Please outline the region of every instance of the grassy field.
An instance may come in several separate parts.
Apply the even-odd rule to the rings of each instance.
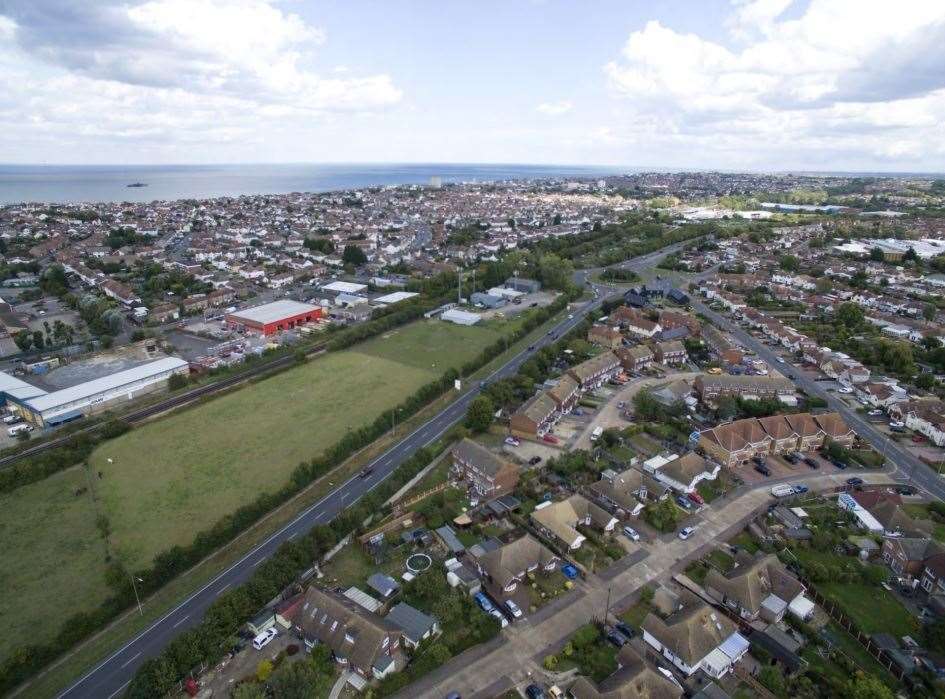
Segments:
[[[206,529],[226,514],[263,493],[281,487],[298,464],[323,452],[349,430],[371,422],[379,415],[451,367],[462,365],[498,336],[489,330],[451,325],[437,321],[422,321],[373,339],[355,349],[327,355],[197,407],[173,415],[137,429],[100,447],[89,460],[93,468],[105,474],[97,485],[113,528],[113,546],[131,567],[147,567],[154,555],[176,544],[189,544],[195,532]]]
[[[112,527],[112,544],[132,567],[147,567],[155,554],[175,544],[188,544],[196,533],[262,492],[279,488],[300,461],[310,459],[337,441],[346,430],[366,423],[451,367],[460,366],[500,336],[497,328],[470,328],[423,320],[350,349],[325,356],[196,407],[159,419],[99,448],[90,459],[93,473],[103,472],[93,485]],[[11,631],[0,644],[0,658],[27,637],[31,642],[47,642],[70,614],[95,608],[106,597],[104,543],[95,525],[96,513],[89,494],[77,498],[73,492],[87,483],[83,469],[75,468],[0,497],[0,528],[5,534],[0,561],[3,595],[0,601],[0,621]]]
[[[78,599],[84,608],[95,607],[109,595],[104,579],[105,551],[104,542],[95,525],[95,508],[88,494],[76,496],[74,491],[86,485],[86,474],[78,467],[54,475],[43,481],[22,487],[0,497],[0,529],[3,533],[0,561],[0,619],[7,630],[0,638],[0,658],[25,641],[49,637],[58,631],[63,619],[72,614]]]
[[[818,584],[818,589],[826,596],[838,602],[845,612],[853,619],[863,632],[870,634],[885,632],[897,636],[915,634],[919,628],[918,620],[889,592],[879,587],[848,583]]]

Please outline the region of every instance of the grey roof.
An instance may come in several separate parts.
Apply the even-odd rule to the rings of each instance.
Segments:
[[[284,318],[316,311],[320,307],[287,299],[277,301],[246,309],[241,310],[228,314],[234,318],[264,324],[275,322]]]
[[[374,573],[367,579],[367,585],[385,597],[389,596],[398,590],[399,586],[393,578],[381,573]]]
[[[46,391],[21,380],[4,372],[0,372],[0,392],[21,400],[32,398],[46,394]]]
[[[447,525],[443,525],[435,530],[436,534],[443,540],[452,553],[459,553],[465,551],[465,547],[457,537],[452,528]]]
[[[387,620],[403,630],[404,635],[413,642],[418,642],[436,625],[436,619],[405,603],[401,602],[394,606],[387,616]]]

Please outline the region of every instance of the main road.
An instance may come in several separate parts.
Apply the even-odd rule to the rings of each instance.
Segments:
[[[859,412],[851,407],[836,394],[829,392],[818,382],[798,372],[793,377],[793,382],[808,394],[825,400],[829,408],[841,414],[849,426],[866,439],[880,452],[896,464],[899,474],[909,479],[913,484],[939,499],[945,500],[945,484],[941,476],[880,430]],[[790,367],[772,349],[747,332],[728,317],[715,312],[696,298],[691,298],[691,305],[718,327],[723,329],[774,367]]]
[[[139,666],[148,659],[156,655],[179,634],[198,624],[209,606],[223,593],[246,582],[257,566],[272,556],[282,543],[304,535],[315,525],[327,523],[387,478],[418,449],[432,443],[463,417],[470,403],[481,391],[477,383],[464,389],[460,397],[368,465],[372,470],[367,477],[354,476],[302,512],[294,519],[164,615],[62,692],[59,697],[109,699],[124,690]],[[598,308],[614,289],[594,285],[595,298],[584,303],[570,316],[563,318],[549,331],[556,337],[569,331],[583,320],[584,315]],[[518,353],[489,376],[488,381],[512,376],[533,353],[555,339],[547,334],[526,349]],[[648,263],[649,257],[640,259],[640,265]]]

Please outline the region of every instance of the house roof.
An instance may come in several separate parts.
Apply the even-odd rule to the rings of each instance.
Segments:
[[[619,365],[619,361],[616,355],[611,351],[606,351],[571,368],[570,373],[580,382],[582,382]]]
[[[755,558],[740,557],[739,565],[726,577],[714,569],[710,570],[704,583],[705,587],[717,590],[729,598],[737,601],[742,608],[754,613],[760,612],[762,605],[769,596],[773,595],[788,604],[806,589],[796,578],[792,577],[774,555],[768,555]]]
[[[530,398],[515,411],[515,415],[523,415],[533,422],[537,424],[541,423],[557,409],[558,405],[546,391],[540,391]]]
[[[413,642],[418,642],[433,628],[437,621],[434,617],[428,615],[405,603],[401,602],[394,606],[387,615],[386,619],[404,631],[404,636]]]
[[[516,578],[529,568],[537,565],[543,566],[557,559],[553,553],[528,533],[509,543],[487,551],[478,557],[480,565],[496,584],[505,587],[512,579]]]
[[[468,438],[465,438],[454,446],[452,453],[454,457],[465,463],[471,464],[487,475],[495,475],[504,467],[505,462],[500,459],[487,448]]]
[[[576,541],[584,538],[576,529],[577,522],[589,516],[593,525],[603,529],[613,518],[609,513],[580,495],[576,494],[562,501],[550,503],[534,511],[531,516],[534,521],[550,531],[557,537],[571,545]]]
[[[652,613],[647,614],[642,625],[645,630],[689,666],[695,666],[735,632],[736,628],[724,613],[716,611],[693,595],[686,595],[683,607],[664,619]]]
[[[563,374],[557,381],[557,383],[545,392],[560,405],[572,397],[579,387],[577,382],[569,374]]]
[[[712,464],[695,452],[689,452],[681,457],[670,462],[659,469],[660,472],[676,481],[685,485],[689,484],[698,476],[704,473],[712,474],[713,472],[718,470],[718,466]]]
[[[652,668],[627,644],[621,650],[617,658],[619,669],[596,686],[590,679],[582,676],[570,687],[569,692],[575,699],[679,699],[683,693],[682,688]]]

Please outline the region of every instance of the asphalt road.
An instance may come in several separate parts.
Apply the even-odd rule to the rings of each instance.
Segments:
[[[772,366],[781,369],[783,373],[792,373],[795,377],[793,382],[809,395],[824,399],[832,410],[839,412],[851,427],[898,467],[898,473],[908,479],[911,484],[924,490],[938,499],[945,499],[945,483],[940,476],[915,456],[879,430],[860,413],[850,407],[834,393],[826,391],[821,384],[794,370],[791,365],[781,363],[777,354],[769,347],[751,335],[729,318],[714,311],[697,299],[691,298],[692,306],[708,318],[717,326],[727,331],[746,347],[754,351]]]
[[[466,387],[458,399],[372,462],[373,471],[365,479],[356,475],[301,513],[293,520],[163,616],[61,693],[60,697],[111,699],[126,687],[141,664],[158,653],[179,634],[198,624],[208,607],[223,593],[246,582],[258,565],[268,559],[282,543],[305,534],[315,525],[327,523],[383,481],[418,449],[433,442],[464,416],[470,402],[478,395],[480,389],[477,381],[473,387]],[[582,321],[584,314],[598,307],[612,290],[607,287],[599,287],[603,295],[585,303],[575,311],[571,319],[565,318],[554,327],[555,336],[560,336]],[[522,351],[489,376],[489,380],[513,376],[522,363],[536,351],[553,340],[546,334],[534,343],[534,349]]]

